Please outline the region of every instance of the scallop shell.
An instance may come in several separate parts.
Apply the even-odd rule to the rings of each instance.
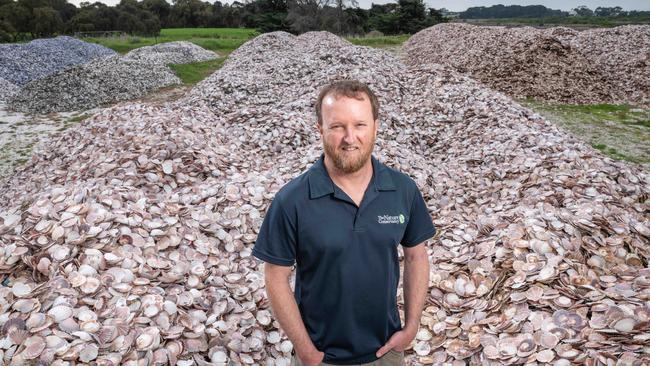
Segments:
[[[52,307],[47,313],[55,322],[59,323],[73,316],[73,312],[72,308],[66,305],[59,305]]]
[[[96,359],[98,355],[99,351],[97,345],[91,343],[86,345],[80,350],[79,355],[79,360],[85,363],[88,363]]]
[[[38,357],[42,353],[46,346],[46,342],[44,338],[40,336],[33,336],[26,339],[22,344],[19,350],[22,349],[19,354],[22,359],[28,360],[32,360]]]

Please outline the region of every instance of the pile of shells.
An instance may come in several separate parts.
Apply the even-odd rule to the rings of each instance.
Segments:
[[[95,59],[116,55],[115,51],[100,45],[89,43],[67,36],[60,36],[52,39],[38,39],[25,44],[0,44],[0,77],[17,85],[21,86],[33,80],[38,79],[75,65],[83,64]]]
[[[650,105],[650,25],[627,25],[613,28],[589,30],[577,33],[570,41],[571,45],[586,57],[594,62],[605,74],[613,86],[612,91],[617,93],[615,97],[619,100],[636,102],[646,106]]]
[[[185,41],[177,41],[158,44],[151,46],[147,46],[135,49],[127,53],[124,57],[126,59],[137,60],[153,64],[182,64],[206,61],[218,58],[218,54],[212,51],[207,50],[193,43]]]
[[[384,51],[354,46],[328,33],[308,33],[298,37],[278,32],[258,36],[231,54],[224,67],[198,85],[186,98],[167,105],[126,104],[106,109],[41,146],[25,167],[0,184],[0,271],[5,275],[0,292],[0,356],[6,364],[44,363],[57,366],[75,363],[213,365],[242,364],[288,365],[293,346],[274,319],[264,287],[263,265],[250,254],[267,206],[279,188],[309,167],[321,153],[313,108],[319,87],[331,79],[354,78],[370,83],[382,103],[380,131],[375,152],[378,159],[412,176],[421,190],[440,234],[425,246],[432,262],[428,297],[417,336],[406,352],[407,364],[457,363],[494,364],[552,363],[558,365],[650,362],[650,269],[650,229],[647,218],[650,201],[650,177],[641,167],[611,160],[504,96],[440,64],[408,67]],[[398,305],[403,315],[403,296],[400,284]]]
[[[19,89],[20,88],[16,85],[4,79],[0,78],[0,102],[1,102],[11,97],[17,93]]]
[[[404,45],[407,63],[414,65],[437,63],[447,65],[515,98],[533,98],[552,102],[581,103],[624,102],[649,105],[650,96],[650,63],[647,59],[647,54],[650,49],[650,26],[628,26],[605,30],[587,30],[580,32],[565,28],[534,29],[530,27],[516,28],[474,26],[466,24],[440,24],[421,31],[410,38]]]
[[[24,86],[16,95],[9,99],[9,107],[18,111],[44,113],[87,109],[136,98],[156,89],[163,87],[181,83],[180,79],[166,65],[147,63],[124,59],[119,56],[113,56],[92,61],[88,63],[69,68],[65,70],[31,82]]]

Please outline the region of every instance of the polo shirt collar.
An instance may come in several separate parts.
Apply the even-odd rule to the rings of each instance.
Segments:
[[[324,165],[324,154],[322,154],[320,158],[309,168],[309,179],[310,199],[315,199],[335,192],[335,187]],[[390,191],[397,190],[389,169],[381,163],[373,156],[371,156],[371,160],[373,168],[373,176],[371,181],[377,191]]]

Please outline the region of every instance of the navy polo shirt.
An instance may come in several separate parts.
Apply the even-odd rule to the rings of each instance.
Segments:
[[[396,302],[396,295],[400,272],[396,245],[412,247],[434,236],[436,231],[423,199],[414,181],[409,177],[382,164],[372,157],[373,175],[359,206],[331,180],[324,165],[323,155],[309,170],[286,184],[275,196],[266,214],[252,253],[256,257],[266,262],[286,266],[296,265],[295,297],[303,321],[310,337],[317,349],[325,353],[323,362],[340,365],[367,363],[377,360],[376,351],[387,342],[391,335],[402,328]]]

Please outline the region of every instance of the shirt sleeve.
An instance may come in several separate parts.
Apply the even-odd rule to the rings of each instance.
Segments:
[[[261,260],[273,264],[285,266],[291,266],[295,263],[296,249],[296,226],[294,221],[286,212],[279,197],[276,196],[272,202],[265,216],[252,252],[252,255]]]
[[[436,230],[433,224],[424,200],[419,190],[416,185],[414,197],[411,207],[410,215],[404,235],[400,243],[405,247],[412,247],[417,245],[434,236],[436,232]]]

